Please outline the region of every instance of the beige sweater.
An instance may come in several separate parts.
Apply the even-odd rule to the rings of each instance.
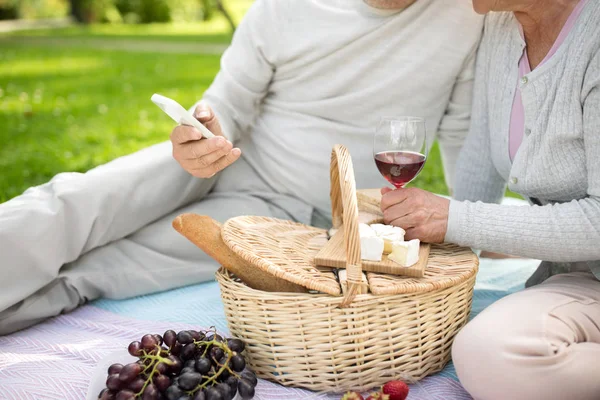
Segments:
[[[508,143],[510,114],[517,81],[517,64],[525,44],[518,32],[517,22],[512,13],[493,13],[488,15],[478,56],[471,130],[458,161],[454,200],[451,201],[447,241],[477,248],[560,263],[549,266],[547,274],[588,267],[600,278],[600,215],[600,1],[590,1],[585,7],[576,25],[553,57],[518,82],[522,91],[525,114],[525,136],[512,164],[509,157]],[[508,183],[509,188],[532,200],[535,205],[522,207],[497,205]]]

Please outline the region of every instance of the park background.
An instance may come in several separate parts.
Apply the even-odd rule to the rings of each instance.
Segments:
[[[60,172],[83,172],[118,157],[168,139],[174,123],[148,99],[156,92],[174,98],[187,108],[200,98],[218,72],[220,56],[230,41],[236,26],[252,4],[252,0],[0,0],[0,203],[19,195],[29,187],[44,183]],[[424,169],[412,185],[447,195],[439,153],[436,144]]]

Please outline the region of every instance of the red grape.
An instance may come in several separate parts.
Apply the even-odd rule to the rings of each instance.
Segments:
[[[132,381],[141,373],[142,369],[142,368],[139,364],[135,363],[132,363],[125,365],[119,374],[119,378],[121,382],[128,383]]]
[[[171,354],[178,356],[179,356],[181,352],[183,347],[181,343],[176,342],[174,346],[171,349]]]
[[[169,371],[172,373],[178,374],[181,370],[183,365],[179,357],[178,357],[174,355],[170,355],[166,358],[171,362],[171,365],[169,365]]]
[[[238,392],[241,398],[244,399],[250,399],[254,397],[255,391],[254,386],[250,382],[243,378],[240,378],[238,384]]]
[[[202,391],[198,391],[192,399],[193,400],[206,400],[206,396],[204,392],[204,391],[200,390]]]
[[[121,389],[122,383],[119,378],[119,374],[113,374],[109,376],[108,377],[106,381],[106,387],[111,390],[117,391]]]
[[[154,377],[154,384],[155,384],[159,391],[163,392],[171,385],[171,381],[169,377],[165,375],[159,375]]]
[[[200,373],[203,374],[207,374],[210,370],[211,366],[211,362],[208,358],[204,357],[200,357],[195,360],[195,370]]]
[[[155,385],[153,384],[149,384],[144,391],[142,398],[142,400],[158,400],[159,398],[159,391]]]
[[[240,353],[244,351],[245,347],[245,343],[241,340],[236,338],[231,338],[227,340],[227,344],[230,350],[236,352]]]
[[[159,362],[155,367],[156,370],[161,374],[167,373],[168,367],[165,363],[161,362]]]
[[[250,382],[253,386],[256,386],[258,382],[256,375],[250,371],[246,370],[241,373],[241,377],[245,379]]]
[[[148,351],[153,350],[155,349],[159,342],[155,336],[151,334],[147,334],[142,337],[141,344],[144,349]]]
[[[231,368],[236,372],[240,372],[244,370],[246,364],[245,360],[241,355],[237,354],[233,355],[230,361],[231,365]]]
[[[136,393],[141,391],[143,388],[145,384],[145,379],[141,377],[138,377],[128,384],[127,387],[129,389]]]
[[[118,374],[121,370],[123,367],[123,365],[118,363],[114,363],[116,364],[112,364],[108,369],[108,375]]]
[[[111,391],[107,389],[105,389],[100,393],[99,398],[99,400],[115,400],[115,392]]]
[[[194,340],[198,341],[202,339],[202,334],[199,332],[195,330],[190,330],[187,332],[189,332],[193,339]]]
[[[196,351],[196,347],[194,343],[190,343],[186,345],[185,346],[181,351],[180,358],[183,360],[188,360],[194,358],[195,353]]]
[[[196,388],[200,383],[202,379],[201,374],[194,372],[183,373],[179,378],[179,387],[184,390],[192,390]]]
[[[187,331],[180,331],[177,335],[177,340],[183,345],[185,345],[193,342],[193,336]]]
[[[131,342],[128,348],[128,350],[129,354],[133,356],[138,357],[142,355],[142,346],[141,342],[137,341],[133,341],[135,342]]]
[[[175,344],[177,339],[177,335],[175,331],[173,330],[168,330],[164,333],[163,337],[164,343],[170,348],[172,348]]]
[[[116,396],[116,400],[135,400],[135,393],[129,390],[121,390]]]

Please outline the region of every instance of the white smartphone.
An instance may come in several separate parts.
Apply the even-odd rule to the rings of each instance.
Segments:
[[[158,94],[154,94],[151,98],[152,101],[176,122],[176,123],[194,127],[200,131],[204,137],[209,138],[214,137],[214,134],[211,132],[190,113],[182,106],[174,100]]]

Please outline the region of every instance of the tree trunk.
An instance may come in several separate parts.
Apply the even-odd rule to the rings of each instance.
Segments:
[[[216,5],[218,9],[224,16],[227,20],[230,26],[232,33],[235,32],[236,28],[235,21],[234,23],[233,19],[229,13],[225,8],[222,0],[216,0]]]

